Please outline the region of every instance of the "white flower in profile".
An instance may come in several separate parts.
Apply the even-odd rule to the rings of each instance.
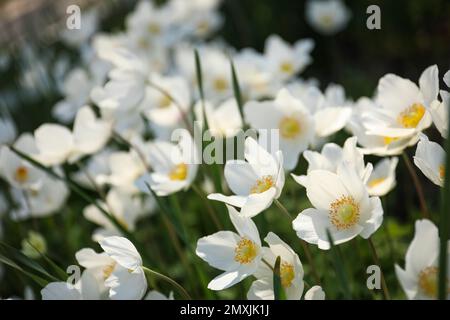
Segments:
[[[131,232],[135,230],[136,221],[142,216],[146,208],[144,207],[145,203],[140,199],[128,193],[126,193],[117,189],[110,189],[106,197],[106,203],[99,203],[107,211],[127,230]],[[94,231],[92,238],[97,242],[101,240],[106,236],[121,235],[120,230],[94,205],[90,205],[83,209],[83,214],[86,219],[97,224],[101,227]]]
[[[438,100],[433,101],[429,109],[431,115],[433,120],[433,122],[440,133],[442,137],[446,139],[448,135],[448,128],[449,124],[448,124],[450,105],[450,92],[444,90],[440,90],[440,95],[442,102]],[[450,86],[450,69],[444,76],[444,81],[449,88]]]
[[[321,286],[316,285],[312,287],[305,293],[304,299],[307,300],[325,300],[325,293],[322,288]]]
[[[243,126],[242,118],[237,104],[235,98],[230,98],[217,105],[214,105],[208,101],[204,101],[204,113],[206,117],[208,128],[212,136],[217,137],[222,137],[227,138],[235,136]],[[203,127],[204,116],[203,113],[203,104],[200,100],[194,107],[195,114],[197,119],[200,123],[201,127]]]
[[[316,31],[325,35],[332,35],[344,29],[351,17],[351,13],[350,11],[341,0],[309,0],[306,4],[306,19],[308,22]]]
[[[17,155],[6,146],[0,146],[0,175],[5,178],[11,186],[21,189],[35,190],[39,188],[42,182],[43,176],[44,175],[42,171]],[[33,136],[27,133],[20,135],[14,145],[14,147],[18,150],[30,156],[36,155],[37,151]]]
[[[439,268],[438,264],[439,254],[439,237],[437,227],[430,221],[426,219],[422,219],[415,222],[415,235],[407,250],[405,258],[405,269],[402,269],[399,265],[395,264],[395,271],[398,279],[409,300],[424,300],[437,299],[438,293],[438,278]],[[450,299],[450,285],[447,281],[447,295],[446,300]],[[446,278],[450,280],[450,271],[448,268]],[[450,255],[447,254],[448,264],[450,263]]]
[[[269,153],[251,137],[247,137],[245,141],[244,158],[248,161],[240,160],[230,160],[226,162],[224,172],[225,179],[230,189],[236,195],[227,196],[217,193],[209,194],[207,199],[220,201],[233,206],[241,208],[240,214],[247,217],[253,217],[269,207],[275,199],[279,199],[285,180],[284,172],[282,163],[283,159],[281,151],[277,151],[274,157]]]
[[[375,166],[367,182],[367,188],[369,195],[374,196],[384,196],[393,189],[396,185],[396,178],[395,173],[398,162],[397,156],[392,158],[386,158],[378,162]]]
[[[419,81],[419,87],[411,81],[392,74],[387,74],[379,80],[375,102],[380,107],[369,112],[365,112],[362,119],[367,134],[385,137],[391,142],[403,138],[408,138],[414,141],[420,132],[430,126],[432,122],[430,114],[427,110],[435,99],[436,100],[439,90],[438,67],[434,65],[427,68],[421,75]]]
[[[310,54],[314,46],[314,41],[311,39],[298,40],[294,45],[290,45],[277,35],[271,35],[266,39],[264,51],[264,56],[266,60],[267,66],[273,77],[283,80],[288,80],[298,73],[303,71],[305,67],[309,65],[312,61],[311,55]]]
[[[252,128],[261,130],[279,129],[279,147],[283,154],[284,161],[283,165],[286,170],[292,170],[297,165],[299,154],[306,149],[312,141],[314,134],[314,123],[313,118],[309,111],[300,100],[293,97],[286,89],[282,89],[278,93],[275,100],[261,101],[263,102],[251,101],[247,102],[244,107],[244,115],[246,120]]]
[[[147,289],[147,283],[144,271],[142,267],[142,259],[135,247],[127,238],[115,236],[105,238],[99,242],[100,245],[104,251],[115,263],[112,271],[105,281],[105,286],[109,288],[109,297],[114,300],[138,300],[143,297]]]
[[[10,117],[2,117],[4,118],[0,118],[0,146],[4,144],[13,143],[16,138],[17,134],[17,130],[15,125],[13,121]]]
[[[215,278],[208,284],[208,288],[212,290],[223,290],[232,286],[250,276],[256,272],[260,264],[264,251],[261,245],[258,229],[252,220],[248,217],[244,216],[231,206],[227,206],[231,220],[237,232],[227,231],[220,231],[211,235],[199,239],[197,243],[196,254],[214,268],[220,269],[225,272]]]
[[[445,162],[446,154],[444,150],[438,143],[430,141],[427,136],[421,133],[419,142],[417,145],[416,152],[414,158],[414,163],[422,172],[428,179],[438,186],[443,187],[444,183],[445,173]]]
[[[167,196],[178,191],[187,189],[193,182],[196,176],[198,167],[198,152],[197,147],[191,136],[187,133],[184,130],[177,145],[175,144],[163,141],[156,141],[148,145],[147,152],[149,158],[149,162],[152,168],[152,172],[146,173],[139,178],[135,183],[136,187],[141,191],[145,193],[150,193],[149,187],[159,196]]]
[[[308,198],[314,207],[302,211],[293,222],[293,227],[299,237],[309,243],[315,244],[321,249],[329,249],[330,245],[326,230],[328,229],[335,244],[340,244],[349,241],[358,235],[368,239],[381,225],[383,218],[383,211],[380,199],[376,197],[369,197],[366,187],[357,172],[354,166],[344,162],[337,169],[337,173],[321,170],[315,170],[308,173],[308,181],[306,188]]]
[[[304,272],[303,267],[299,258],[292,248],[279,238],[276,234],[269,232],[264,240],[269,246],[270,250],[266,250],[263,259],[273,268],[271,269],[265,263],[261,263],[258,271],[254,274],[257,280],[253,282],[247,294],[248,300],[274,300],[273,275],[273,270],[277,257],[280,257],[280,272],[281,284],[288,300],[300,300],[304,289],[304,284],[303,280]]]
[[[57,165],[66,162],[73,163],[83,156],[95,153],[104,147],[110,137],[112,124],[111,122],[96,118],[95,114],[92,109],[87,106],[80,109],[77,113],[72,132],[65,127],[57,124],[42,124],[34,133],[37,148],[39,152],[36,158],[46,165]]]

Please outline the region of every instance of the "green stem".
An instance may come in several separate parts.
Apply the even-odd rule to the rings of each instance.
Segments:
[[[192,299],[185,289],[179,284],[174,280],[162,274],[143,266],[144,267],[142,267],[146,275],[150,276],[154,276],[172,285],[180,294],[184,299],[188,300],[192,300]]]
[[[384,297],[386,300],[390,300],[391,299],[389,291],[386,283],[384,274],[381,268],[381,266],[376,249],[373,243],[371,238],[367,238],[371,251],[374,262],[380,269],[381,275],[381,283],[384,296]]]
[[[223,227],[214,209],[211,204],[208,200],[205,193],[201,190],[201,188],[194,184],[192,184],[192,188],[202,200],[204,203],[206,207],[208,213],[210,217],[215,225],[219,230],[223,230]]]

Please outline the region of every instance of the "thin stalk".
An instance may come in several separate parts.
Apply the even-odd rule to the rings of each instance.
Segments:
[[[213,222],[217,228],[219,230],[223,230],[223,227],[214,209],[211,205],[211,204],[207,199],[206,195],[201,189],[201,188],[194,184],[192,184],[192,188],[202,200],[204,203],[206,207],[208,213]]]
[[[113,132],[113,138],[118,142],[125,145],[131,149],[133,149],[137,154],[141,160],[144,166],[147,170],[147,171],[151,171],[151,167],[150,166],[147,162],[146,158],[142,151],[136,146],[121,136],[118,132],[114,131]]]
[[[389,291],[386,283],[384,274],[381,268],[381,266],[376,249],[373,243],[371,238],[367,238],[371,251],[374,262],[377,266],[379,266],[381,274],[381,283],[384,296],[385,300],[389,300],[391,299]]]
[[[300,242],[302,246],[303,251],[304,251],[311,269],[313,275],[318,285],[321,285],[320,277],[317,273],[317,269],[314,261],[312,257],[311,253],[307,244],[304,240],[300,239]],[[275,199],[274,202],[279,209],[292,221],[293,219],[291,215],[288,210],[284,207],[278,199]]]
[[[406,153],[404,152],[403,151],[402,156],[403,158],[409,173],[412,179],[418,196],[421,209],[422,216],[427,219],[430,219],[430,214],[426,203],[424,194],[422,186],[415,170],[413,166]]]
[[[185,300],[192,300],[191,296],[190,296],[184,288],[174,280],[160,273],[143,266],[144,267],[142,267],[146,275],[150,276],[154,276],[172,285],[180,294]]]

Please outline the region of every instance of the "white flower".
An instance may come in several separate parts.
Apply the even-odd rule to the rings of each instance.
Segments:
[[[405,258],[405,269],[403,269],[396,264],[395,267],[396,275],[409,300],[417,299],[422,300],[436,299],[438,294],[438,277],[439,269],[438,265],[439,253],[439,239],[438,230],[432,222],[426,219],[422,219],[415,222],[415,235],[407,251]],[[447,280],[447,299],[450,299],[450,287]],[[450,270],[447,268],[447,279],[450,279]],[[447,253],[448,265],[450,262],[450,257]]]
[[[10,117],[6,117],[4,118],[0,118],[0,146],[4,144],[12,143],[16,138],[17,134],[17,130],[15,125],[13,121]]]
[[[256,272],[259,266],[263,255],[263,251],[257,227],[251,219],[241,214],[232,207],[227,206],[231,220],[238,234],[230,231],[221,231],[209,236],[199,239],[197,243],[196,254],[213,267],[225,271],[211,281],[207,287],[212,290],[224,290],[236,284]]]
[[[344,29],[351,17],[351,13],[342,1],[338,0],[309,0],[306,5],[306,19],[311,26],[317,31],[323,34],[328,35],[334,34]]]
[[[325,300],[325,293],[323,290],[321,286],[316,285],[316,286],[311,287],[305,294],[304,299],[307,300]]]
[[[296,74],[304,70],[304,68],[312,62],[310,54],[314,46],[314,41],[310,39],[300,40],[298,41],[292,46],[286,42],[277,35],[271,35],[266,39],[264,51],[264,55],[268,64],[268,68],[272,75],[273,76],[282,80],[287,80],[291,78]]]
[[[161,293],[155,290],[152,290],[148,292],[149,293],[145,296],[144,300],[174,300],[174,297],[173,292],[170,292],[169,296],[168,297]]]
[[[427,109],[437,97],[439,90],[438,70],[436,65],[427,68],[422,74],[419,80],[420,89],[416,84],[411,81],[392,74],[388,74],[381,78],[378,84],[376,102],[380,107],[364,114],[362,120],[367,134],[376,135],[388,138],[390,140],[395,140],[401,138],[408,138],[414,140],[420,132],[431,125],[431,117]]]
[[[8,182],[12,186],[17,188],[35,190],[39,188],[41,184],[43,176],[43,172],[35,167],[27,161],[17,155],[6,146],[0,146],[0,173]],[[32,135],[24,132],[17,140],[14,144],[14,147],[18,150],[30,156],[36,155],[37,149]]]
[[[96,154],[90,157],[81,169],[71,175],[73,180],[82,186],[89,189],[94,190],[98,187],[101,188],[105,182],[103,177],[111,174],[109,167],[109,161],[110,157],[113,152],[112,150],[105,148],[103,150]]]
[[[443,187],[444,183],[445,173],[445,161],[446,155],[444,149],[440,145],[435,142],[429,141],[428,137],[421,133],[419,142],[417,145],[416,152],[414,158],[414,163],[430,181],[439,186]]]
[[[283,241],[275,234],[270,231],[264,240],[269,245],[270,249],[265,251],[264,260],[273,268],[278,255],[280,258],[280,272],[281,284],[288,300],[299,300],[303,294],[304,284],[303,279],[304,271],[300,260],[297,254]],[[251,300],[274,300],[273,275],[273,271],[265,263],[261,263],[259,268],[255,275],[257,279],[252,285],[246,297]]]
[[[440,90],[440,94],[442,101],[436,100],[432,102],[429,111],[432,117],[434,123],[439,132],[441,133],[442,137],[446,139],[448,135],[448,127],[450,103],[450,93],[444,90]],[[444,81],[449,88],[450,86],[450,69],[444,76]]]
[[[328,229],[335,244],[340,244],[355,238],[358,234],[365,238],[369,238],[381,225],[383,217],[383,211],[380,199],[376,197],[369,197],[366,187],[353,166],[344,162],[337,168],[337,173],[321,170],[315,170],[308,173],[308,180],[306,187],[308,198],[314,207],[302,211],[293,222],[293,227],[299,237],[311,244],[315,244],[321,249],[329,249],[330,245],[326,230]]]
[[[216,193],[208,195],[208,199],[220,201],[233,206],[241,208],[240,214],[247,217],[253,217],[269,207],[275,199],[279,198],[285,181],[284,172],[282,164],[283,159],[281,151],[277,151],[275,157],[270,154],[252,138],[248,137],[245,141],[245,146],[244,155],[247,162],[243,160],[230,160],[225,163],[224,176],[231,191],[236,195],[228,196]]]
[[[95,153],[104,147],[110,137],[111,131],[111,123],[101,119],[97,119],[94,112],[87,106],[80,109],[77,113],[72,132],[65,127],[57,124],[42,124],[34,133],[37,147],[39,154],[35,157],[46,165],[55,165],[64,163],[65,161],[74,162],[78,160],[82,156]]]
[[[109,288],[109,295],[112,300],[138,300],[143,297],[147,289],[147,283],[144,271],[142,267],[142,260],[140,255],[132,243],[126,238],[115,236],[102,239],[99,243],[102,248],[109,257],[114,260],[115,264],[111,273],[105,281],[105,286]]]
[[[140,199],[117,189],[111,189],[106,196],[106,203],[99,204],[104,207],[106,211],[112,214],[117,221],[128,231],[134,231],[137,219],[141,218],[146,209],[145,205],[147,204]],[[106,236],[121,235],[121,233],[115,225],[94,205],[89,205],[83,210],[83,214],[86,219],[99,225],[102,227],[94,231],[93,240],[98,242]]]
[[[204,112],[206,116],[208,127],[212,136],[217,137],[223,137],[227,138],[235,136],[242,128],[243,124],[239,109],[237,104],[235,98],[231,98],[216,106],[206,100],[204,103]],[[200,101],[196,103],[194,108],[196,115],[196,117],[203,127],[204,116],[202,110],[203,103]]]
[[[279,129],[279,147],[283,154],[285,169],[292,170],[296,166],[299,155],[302,151],[306,150],[314,135],[314,122],[312,117],[308,110],[300,100],[294,98],[285,88],[279,91],[275,100],[258,102],[254,101],[247,102],[244,107],[244,114],[247,122],[254,128],[260,130]]]
[[[384,196],[389,192],[395,187],[396,183],[395,171],[398,163],[398,157],[388,159],[386,158],[378,162],[375,166],[367,182],[367,187],[369,195],[374,196]]]
[[[150,193],[148,186],[159,196],[166,196],[187,188],[192,184],[196,176],[198,167],[196,159],[197,155],[197,148],[192,138],[189,134],[184,134],[177,145],[168,142],[160,141],[156,141],[148,145],[147,151],[153,171],[145,174],[138,179],[135,184],[138,189],[145,193]]]

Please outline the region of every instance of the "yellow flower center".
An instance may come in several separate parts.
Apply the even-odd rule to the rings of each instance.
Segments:
[[[332,25],[333,21],[333,17],[329,15],[324,15],[319,18],[321,19],[319,19],[322,24],[323,25],[328,27]]]
[[[419,273],[419,281],[418,281],[420,289],[425,295],[431,298],[436,298],[437,296],[437,292],[438,288],[437,284],[438,274],[438,268],[436,267],[428,267],[424,269]]]
[[[259,248],[257,244],[251,240],[250,240],[246,238],[241,238],[241,240],[240,240],[235,248],[235,255],[234,260],[240,263],[241,264],[248,264],[252,262],[258,254],[259,252]]]
[[[296,118],[292,117],[285,117],[280,121],[279,126],[279,128],[281,136],[285,138],[290,139],[294,138],[299,134],[301,130],[299,121]]]
[[[106,280],[112,273],[116,265],[116,263],[114,262],[104,267],[102,271],[103,273],[103,278]]]
[[[151,23],[148,25],[148,29],[149,33],[153,34],[154,35],[158,35],[161,31],[161,29],[159,25],[155,23]]]
[[[163,108],[161,109],[167,108],[171,105],[172,101],[171,101],[170,97],[169,97],[166,95],[162,95],[162,96],[159,100],[159,108]]]
[[[287,74],[292,74],[294,71],[294,67],[292,63],[287,61],[280,64],[280,71]]]
[[[384,182],[385,180],[385,178],[377,178],[373,179],[368,182],[368,186],[372,188]]]
[[[257,194],[262,193],[266,191],[271,188],[274,184],[274,181],[272,176],[265,176],[258,180],[257,180],[256,184],[251,188],[250,193],[253,194]]]
[[[442,180],[445,178],[445,169],[444,165],[440,165],[439,168],[439,175]]]
[[[202,34],[207,32],[209,29],[209,23],[206,21],[201,21],[197,26],[198,32],[202,33]]]
[[[399,140],[399,138],[397,137],[383,137],[383,141],[385,145],[387,145],[391,144],[391,143]]]
[[[180,164],[176,165],[169,174],[169,178],[172,180],[185,180],[187,176],[188,170],[187,164],[181,163]]]
[[[27,168],[23,166],[19,166],[16,170],[14,175],[14,179],[18,182],[21,183],[25,183],[28,179],[28,170]]]
[[[216,91],[221,91],[219,92],[225,91],[228,87],[228,82],[223,78],[218,78],[214,80],[213,85]]]
[[[330,206],[330,219],[332,223],[338,230],[347,229],[355,225],[359,220],[360,214],[359,205],[355,201],[353,197],[349,196],[343,196],[339,199],[334,201]]]
[[[423,117],[425,113],[426,109],[425,108],[422,104],[418,103],[415,103],[400,113],[397,120],[399,124],[406,128],[413,128],[417,127],[417,126]]]
[[[284,288],[290,287],[295,277],[295,274],[293,265],[286,262],[282,262],[280,268],[280,273],[281,283]]]

